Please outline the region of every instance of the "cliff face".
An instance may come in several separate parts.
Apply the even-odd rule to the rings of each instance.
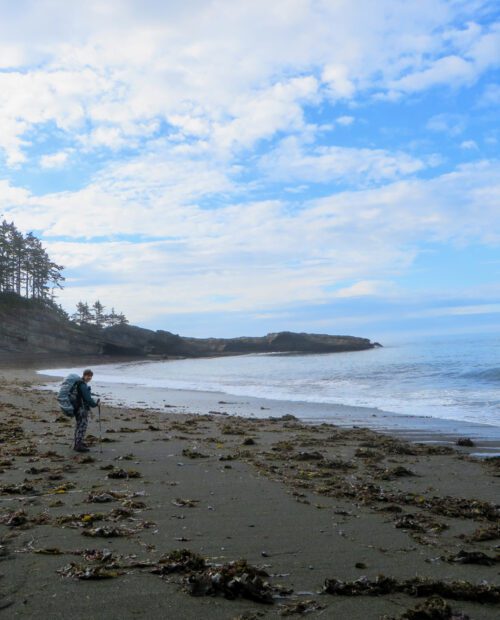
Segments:
[[[244,337],[229,339],[220,339],[214,338],[202,339],[183,337],[164,331],[153,331],[131,326],[116,326],[102,331],[103,349],[104,354],[138,355],[179,356],[195,357],[252,353],[280,352],[320,353],[361,350],[375,347],[368,339],[347,336],[335,336],[315,334],[284,332],[272,333],[262,337]]]
[[[199,357],[274,352],[322,353],[370,349],[377,345],[364,338],[285,332],[274,333],[261,337],[245,337],[229,339],[210,338],[206,339],[183,337],[162,330],[154,331],[134,326],[124,325],[100,329],[94,326],[79,326],[68,320],[54,309],[34,304],[26,299],[0,299],[0,359],[4,361],[17,358],[25,358],[74,356],[167,357]]]
[[[0,356],[1,360],[18,357],[53,355],[68,356],[75,354],[97,355],[102,352],[102,346],[97,335],[89,331],[84,330],[66,319],[54,310],[24,299],[3,296],[0,300]]]

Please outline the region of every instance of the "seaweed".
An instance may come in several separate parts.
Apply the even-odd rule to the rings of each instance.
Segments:
[[[447,557],[446,561],[453,563],[470,564],[475,564],[479,565],[490,566],[494,565],[500,561],[500,556],[492,557],[480,551],[470,551],[460,550],[457,554]]]
[[[65,553],[58,548],[52,547],[50,548],[46,548],[32,549],[32,553],[44,555],[63,555],[61,554]]]
[[[431,531],[434,533],[438,533],[449,528],[446,524],[433,520],[422,514],[406,514],[397,518],[394,523],[396,528],[401,529],[410,530],[418,532],[424,532]]]
[[[103,526],[82,531],[82,535],[90,537],[102,537],[106,538],[117,537],[127,537],[135,533],[135,531],[131,529],[117,526],[113,527],[109,526]]]
[[[27,482],[21,482],[23,483],[2,485],[0,487],[0,494],[17,495],[29,495],[37,494],[35,487],[31,484]]]
[[[16,510],[18,511],[9,512],[4,514],[0,516],[0,522],[10,527],[18,527],[26,525],[28,522],[28,516],[24,510]]]
[[[294,460],[301,461],[323,460],[324,458],[323,454],[317,451],[309,452],[303,451],[296,454],[292,457]]]
[[[180,507],[195,507],[199,502],[199,500],[177,498],[171,502],[174,505]]]
[[[208,458],[208,455],[202,453],[195,449],[197,448],[193,449],[186,448],[182,450],[182,456],[193,459],[206,458]]]
[[[116,501],[116,497],[109,492],[90,492],[87,497],[86,501],[92,503],[105,503],[109,502]]]
[[[143,476],[138,471],[129,469],[130,470],[125,470],[120,468],[118,469],[113,468],[107,476],[107,478],[112,479],[124,479],[139,478]]]
[[[310,599],[306,599],[298,602],[291,603],[281,606],[280,615],[284,617],[289,616],[296,614],[305,614],[309,613],[313,611],[319,611],[325,609],[325,605],[320,605],[317,601]]]
[[[334,595],[353,596],[365,595],[372,596],[377,596],[395,593],[403,593],[416,597],[422,597],[436,595],[451,599],[477,602],[482,603],[500,603],[500,586],[483,583],[476,585],[466,581],[459,581],[447,582],[419,577],[400,581],[395,578],[379,575],[373,581],[364,576],[350,583],[335,579],[326,579],[323,592]]]
[[[461,612],[454,612],[450,606],[440,596],[434,596],[408,610],[401,615],[400,620],[469,620],[470,617]]]
[[[398,466],[391,469],[387,469],[380,475],[381,479],[387,480],[391,480],[395,478],[404,477],[412,477],[417,475],[414,472],[402,466]]]
[[[55,519],[55,523],[60,526],[67,526],[73,528],[84,528],[91,527],[94,522],[102,520],[106,517],[103,513],[83,513],[79,515],[74,514],[60,515]]]
[[[126,573],[119,570],[111,569],[105,565],[101,566],[101,565],[94,566],[90,565],[82,565],[72,562],[71,563],[56,571],[64,577],[71,577],[83,580],[96,580],[114,578]]]
[[[263,579],[269,575],[264,571],[249,564],[245,560],[238,560],[219,567],[213,566],[208,566],[204,570],[190,574],[185,581],[186,590],[193,596],[214,596],[221,595],[228,599],[245,598],[261,603],[270,604],[274,603],[273,589],[268,582]]]
[[[205,559],[201,556],[185,548],[183,549],[175,550],[161,557],[154,569],[150,572],[162,575],[173,573],[183,573],[195,571],[195,572],[204,570],[206,567]]]
[[[464,538],[472,542],[479,542],[484,541],[495,540],[500,538],[500,524],[499,523],[489,526],[477,528],[470,536]]]

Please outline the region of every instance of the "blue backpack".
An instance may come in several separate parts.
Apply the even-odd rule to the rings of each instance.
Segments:
[[[75,411],[78,409],[81,402],[81,398],[78,387],[83,382],[79,375],[72,373],[67,376],[62,383],[57,396],[57,400],[62,411],[67,417],[75,417]]]

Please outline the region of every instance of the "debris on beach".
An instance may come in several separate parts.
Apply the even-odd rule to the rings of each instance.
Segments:
[[[53,556],[58,555],[62,555],[66,552],[61,551],[59,548],[53,547],[48,547],[50,548],[45,548],[31,549],[31,552],[36,554],[45,555],[49,555]]]
[[[313,611],[319,611],[325,609],[326,606],[321,604],[316,601],[312,599],[306,599],[304,600],[287,604],[281,606],[280,611],[280,616],[289,616],[297,614],[302,615],[310,613]]]
[[[176,499],[171,501],[171,502],[174,506],[181,507],[196,507],[196,506],[199,502],[199,500],[191,499],[176,498]]]
[[[185,581],[185,587],[192,596],[214,596],[221,595],[228,599],[245,598],[261,603],[270,604],[274,602],[274,589],[264,578],[270,576],[263,570],[248,564],[246,560],[239,560],[220,566],[208,566],[204,569],[188,576]]]
[[[96,521],[104,520],[105,516],[103,513],[83,513],[79,515],[73,514],[61,515],[57,517],[54,522],[56,524],[63,527],[78,528],[84,528],[89,527]]]
[[[17,495],[32,495],[37,493],[35,487],[31,484],[25,481],[17,484],[8,484],[0,486],[0,494]]]
[[[85,455],[83,456],[79,456],[74,459],[76,463],[81,464],[90,464],[95,462],[95,458],[90,455]]]
[[[395,527],[399,529],[410,530],[417,532],[424,532],[439,533],[448,528],[448,526],[444,523],[434,520],[423,514],[404,514],[404,515],[397,517],[394,523]]]
[[[117,526],[112,527],[110,526],[105,526],[89,529],[85,529],[82,533],[82,535],[90,537],[102,537],[106,538],[117,537],[128,537],[134,534],[135,530],[128,528]]]
[[[119,468],[112,468],[108,474],[107,473],[107,478],[112,479],[125,479],[138,478],[142,477],[141,473],[137,471],[132,469],[126,470]]]
[[[488,541],[493,540],[500,539],[500,523],[489,526],[481,527],[477,529],[469,536],[465,537],[467,541],[474,542]]]
[[[113,556],[111,551],[107,549],[85,549],[81,554],[83,558],[87,561],[93,561],[108,562],[112,560]]]
[[[192,449],[186,448],[182,450],[182,456],[193,459],[204,458],[208,458],[208,455],[200,452],[195,448]]]
[[[53,488],[48,491],[49,494],[64,494],[68,492],[70,490],[75,488],[77,486],[73,483],[71,482],[67,482],[62,484],[61,484],[56,487]]]
[[[221,431],[222,434],[231,435],[244,435],[246,434],[246,430],[236,423],[227,423],[222,426]]]
[[[404,593],[411,596],[420,597],[436,595],[451,599],[477,602],[482,603],[500,603],[500,586],[493,585],[483,582],[478,585],[465,581],[457,581],[447,582],[420,577],[403,580],[379,575],[373,581],[364,576],[352,582],[326,578],[324,587],[322,592],[335,595],[348,596],[357,596],[361,595],[378,596],[396,593]]]
[[[91,565],[82,565],[72,562],[57,571],[61,575],[64,577],[71,577],[83,580],[93,580],[114,578],[119,576],[125,574],[122,570],[111,569],[104,565],[99,565],[95,566]]]
[[[382,452],[368,448],[361,447],[356,449],[355,453],[355,457],[364,459],[368,459],[372,461],[379,461],[383,459],[385,455]]]
[[[116,501],[115,494],[108,492],[91,492],[87,497],[86,501],[93,503],[105,503],[109,502]]]
[[[172,573],[181,573],[203,571],[206,567],[206,563],[203,557],[187,549],[180,549],[178,550],[174,550],[167,554],[161,557],[154,569],[150,572],[156,574],[164,575]]]
[[[412,471],[402,466],[398,466],[394,468],[389,468],[384,470],[380,477],[384,480],[392,480],[396,478],[405,477],[413,477],[417,475]]]
[[[294,460],[301,461],[313,461],[323,460],[324,458],[323,454],[317,451],[309,452],[303,451],[296,454],[292,457]]]
[[[318,467],[325,469],[331,469],[345,471],[358,468],[352,461],[347,461],[340,459],[322,459],[320,463],[317,464]]]
[[[409,609],[400,616],[398,620],[470,620],[468,615],[467,615],[462,612],[453,611],[449,604],[445,600],[438,596],[433,596],[425,601],[416,605],[413,609]],[[394,620],[396,619],[386,617],[385,615],[384,620]]]
[[[185,575],[183,583],[187,592],[193,596],[223,596],[228,599],[245,598],[261,603],[272,604],[276,596],[292,593],[290,589],[286,589],[271,585],[267,580],[269,576],[265,570],[251,565],[243,559],[220,565],[211,563],[197,553],[187,549],[177,549],[161,557],[151,572],[165,577],[174,573],[180,573]]]
[[[480,551],[470,551],[460,550],[457,554],[447,557],[446,561],[453,563],[468,564],[474,564],[487,566],[491,566],[500,563],[500,554],[496,557],[492,557]]]
[[[16,511],[4,513],[5,514],[0,515],[0,523],[4,524],[9,527],[17,527],[25,525],[28,523],[28,517],[25,511],[21,509]]]

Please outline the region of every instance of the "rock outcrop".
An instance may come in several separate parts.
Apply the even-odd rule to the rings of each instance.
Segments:
[[[68,356],[115,357],[199,357],[261,353],[326,353],[369,349],[378,345],[365,338],[286,332],[272,333],[262,337],[244,337],[227,339],[217,338],[204,339],[184,337],[162,330],[155,331],[135,326],[125,325],[110,327],[103,329],[90,325],[80,326],[69,320],[54,308],[38,305],[23,299],[11,297],[6,300],[0,298],[0,359],[4,361],[17,358],[58,357]]]
[[[112,327],[102,330],[103,353],[110,355],[146,355],[195,357],[277,352],[278,353],[324,353],[363,350],[375,347],[368,339],[349,336],[334,336],[328,335],[286,332],[272,333],[262,337],[243,337],[227,339],[211,338],[204,339],[183,337],[162,330],[154,331],[132,326],[125,325]]]

